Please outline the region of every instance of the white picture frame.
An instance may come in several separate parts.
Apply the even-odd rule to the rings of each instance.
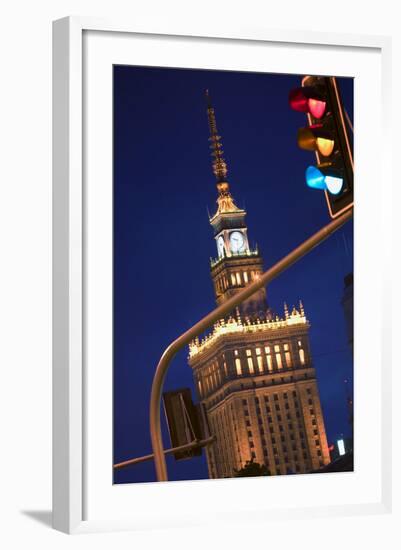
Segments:
[[[332,65],[339,50],[344,55],[373,54],[375,59],[371,69],[381,79],[370,93],[376,101],[371,103],[371,123],[382,137],[375,170],[375,181],[386,182],[391,180],[388,153],[391,74],[390,69],[391,41],[386,37],[381,37],[256,29],[206,29],[171,27],[151,29],[127,22],[71,17],[54,22],[53,47],[53,390],[53,526],[67,533],[177,525],[181,526],[212,521],[233,521],[264,520],[267,509],[271,517],[306,517],[312,514],[342,515],[360,513],[383,513],[390,510],[391,471],[390,466],[391,436],[387,428],[391,418],[390,354],[385,332],[376,327],[374,334],[381,334],[371,344],[370,362],[376,360],[377,376],[368,388],[358,389],[358,375],[356,379],[356,426],[363,421],[362,409],[370,402],[377,418],[372,427],[372,461],[359,465],[365,474],[350,492],[349,498],[339,492],[337,498],[314,506],[292,494],[293,505],[288,505],[288,484],[279,486],[282,501],[265,509],[263,502],[256,497],[258,480],[241,480],[241,488],[230,480],[215,481],[213,487],[226,499],[227,507],[219,517],[211,507],[201,518],[196,504],[192,510],[180,509],[179,502],[191,491],[200,507],[207,502],[214,490],[203,482],[183,482],[172,484],[141,484],[116,488],[113,496],[98,489],[108,483],[103,469],[111,466],[110,447],[103,447],[90,424],[94,414],[98,413],[107,433],[111,432],[110,408],[101,411],[96,396],[112,390],[106,386],[111,364],[106,364],[96,380],[89,375],[94,354],[89,349],[93,346],[91,298],[86,296],[93,290],[86,272],[94,272],[102,261],[108,266],[102,285],[111,284],[110,256],[100,258],[91,253],[94,238],[101,239],[109,251],[111,240],[110,223],[103,230],[96,223],[96,210],[106,208],[109,188],[99,191],[99,202],[86,187],[85,180],[94,176],[84,155],[94,156],[88,138],[88,105],[85,87],[91,78],[107,78],[102,63],[113,63],[113,55],[128,64],[131,52],[124,40],[145,40],[141,52],[144,56],[142,63],[168,66],[168,44],[174,50],[176,41],[201,49],[235,48],[236,56],[228,55],[225,67],[246,70],[250,59],[241,56],[241,47],[285,49],[287,55],[296,49],[312,53],[322,47],[332,56]],[[375,213],[378,223],[372,243],[378,243],[385,231],[389,231],[383,185],[377,187],[377,197],[369,195],[374,182],[367,167],[369,151],[356,142],[356,161],[367,185],[366,196],[359,194],[358,224],[368,227],[371,214]],[[380,293],[370,305],[380,323],[384,307],[388,308],[390,297],[382,292],[386,286],[386,269],[389,265],[389,251],[383,246],[380,250],[380,270],[370,271],[370,279]],[[317,476],[291,476],[300,493],[307,482],[318,495]],[[255,503],[243,508],[229,504],[239,489],[246,498],[255,493]],[[95,330],[110,343],[110,301],[105,305],[106,322]],[[369,260],[369,252],[357,249],[357,261],[367,267]],[[96,144],[97,152],[107,152],[111,137]],[[372,468],[372,482],[362,495],[368,468]],[[363,318],[363,295],[363,283],[357,294]],[[363,339],[370,338],[373,329],[365,322]],[[86,456],[98,453],[99,470]],[[356,113],[356,131],[367,123]],[[201,61],[189,64],[184,59],[181,66],[203,66]],[[95,514],[91,514],[91,502],[100,502]],[[110,178],[110,164],[99,178]],[[126,515],[118,512],[117,500],[123,509],[129,507]],[[176,505],[161,515],[173,498]],[[281,72],[303,72],[283,66]],[[362,352],[356,331],[356,353]],[[111,130],[109,117],[102,127]],[[219,65],[205,64],[210,68],[223,68]],[[273,485],[285,481],[272,479]],[[160,40],[164,41],[166,48],[160,48]],[[99,102],[111,98],[106,94]],[[109,357],[110,348],[102,355]],[[344,76],[353,75],[345,69]],[[132,51],[139,51],[134,43]]]

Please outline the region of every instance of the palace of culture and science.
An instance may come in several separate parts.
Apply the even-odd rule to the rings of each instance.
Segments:
[[[264,287],[245,301],[229,316],[216,323],[209,334],[192,342],[189,349],[189,364],[192,369],[199,402],[203,405],[211,432],[216,438],[215,442],[206,448],[209,478],[231,477],[250,460],[265,466],[270,474],[305,473],[318,469],[330,462],[329,454],[315,371],[309,345],[309,325],[302,302],[289,309],[284,302],[283,315],[278,315],[269,308]],[[246,211],[236,206],[227,179],[227,166],[223,156],[221,139],[218,134],[214,110],[208,97],[208,116],[214,173],[217,180],[217,210],[210,220],[217,248],[217,258],[211,261],[211,272],[217,305],[219,305],[263,273],[263,260],[257,249],[250,248],[246,224]]]

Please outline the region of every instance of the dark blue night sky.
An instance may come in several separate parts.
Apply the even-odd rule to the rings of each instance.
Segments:
[[[208,128],[204,90],[210,91],[229,171],[228,178],[236,204],[247,209],[248,232],[252,246],[257,242],[267,268],[317,230],[330,221],[323,192],[306,188],[304,174],[307,164],[314,164],[314,155],[299,149],[296,142],[297,128],[307,125],[305,115],[291,111],[288,105],[288,90],[300,85],[301,76],[118,66],[114,68],[114,462],[151,453],[148,410],[152,378],[161,354],[169,343],[215,307],[213,289],[209,271],[209,258],[217,254],[207,212],[215,213],[217,195],[208,146]],[[350,434],[344,379],[352,380],[352,356],[348,345],[341,301],[345,275],[353,269],[353,222],[348,222],[344,227],[268,286],[268,304],[282,316],[284,300],[291,307],[301,298],[311,325],[310,338],[329,443],[341,434]],[[178,462],[168,457],[169,479],[207,479],[206,459],[202,457]],[[166,390],[193,385],[191,368],[186,363],[187,349],[173,362],[165,384]],[[148,462],[117,471],[114,477],[115,482],[155,481],[154,463]],[[344,103],[353,118],[353,79],[339,79]],[[171,446],[165,430],[165,447]]]

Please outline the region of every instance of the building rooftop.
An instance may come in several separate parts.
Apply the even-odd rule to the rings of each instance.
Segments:
[[[270,319],[261,320],[260,318],[254,319],[247,318],[243,319],[240,315],[238,310],[235,318],[231,316],[227,319],[222,319],[214,324],[212,331],[201,339],[197,338],[192,341],[189,346],[189,358],[192,358],[209,348],[220,339],[229,334],[240,334],[273,331],[298,325],[307,325],[308,321],[305,314],[301,301],[298,310],[294,306],[291,313],[288,312],[287,304],[284,304],[284,318],[277,315],[274,319]]]

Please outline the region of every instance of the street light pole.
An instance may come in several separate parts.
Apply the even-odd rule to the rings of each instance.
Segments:
[[[161,431],[161,416],[160,412],[163,383],[171,361],[179,350],[190,343],[193,339],[231,311],[237,306],[296,262],[345,224],[353,216],[353,207],[318,231],[265,272],[254,282],[216,308],[170,344],[164,352],[157,366],[151,390],[150,407],[150,431],[157,478],[158,481],[168,481],[167,469]]]

